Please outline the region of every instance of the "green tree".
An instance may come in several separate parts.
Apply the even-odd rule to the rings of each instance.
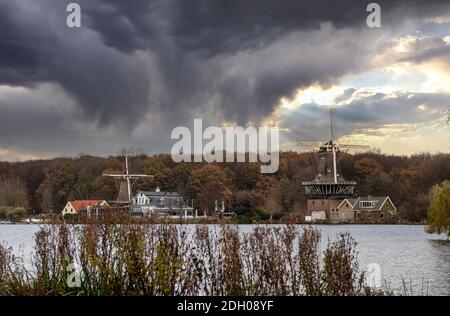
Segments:
[[[446,233],[450,238],[450,181],[447,180],[438,185],[433,186],[430,190],[430,207],[428,215],[428,224],[427,231],[430,233]]]

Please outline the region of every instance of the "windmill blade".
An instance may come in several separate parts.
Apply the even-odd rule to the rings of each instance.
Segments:
[[[364,149],[369,149],[372,147],[365,145],[361,145],[345,144],[339,144],[338,146],[342,148],[347,148]]]
[[[106,173],[102,174],[102,176],[113,177],[121,178],[125,176],[121,174],[104,174]]]
[[[129,174],[131,175],[127,175],[131,178],[139,178],[144,177],[151,178],[155,177],[153,175],[137,174]]]
[[[321,144],[320,142],[306,141],[297,141],[296,144],[298,146],[305,147],[316,148],[321,146]]]

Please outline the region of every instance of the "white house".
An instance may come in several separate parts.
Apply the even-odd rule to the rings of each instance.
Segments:
[[[161,192],[158,187],[155,191],[140,191],[132,198],[132,215],[139,217],[146,217],[151,215],[155,215],[175,217],[193,217],[195,216],[193,207],[188,205],[180,194],[176,192]]]

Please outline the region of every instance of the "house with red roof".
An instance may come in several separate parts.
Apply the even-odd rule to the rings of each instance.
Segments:
[[[100,209],[104,209],[104,208],[109,206],[108,202],[105,200],[74,200],[72,201],[68,201],[66,205],[62,211],[62,215],[71,214],[77,214],[84,213],[89,214],[93,211],[97,211]]]

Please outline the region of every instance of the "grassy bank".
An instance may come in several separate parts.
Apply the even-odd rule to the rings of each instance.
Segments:
[[[323,252],[319,249],[321,235],[319,231],[289,225],[282,227],[258,227],[248,233],[241,233],[235,225],[222,225],[214,229],[205,225],[197,225],[188,231],[185,226],[169,224],[157,225],[145,225],[115,216],[81,226],[59,223],[45,226],[36,233],[31,267],[26,269],[20,258],[14,257],[11,250],[0,246],[0,295],[7,295],[369,295],[380,294],[365,286],[365,276],[359,270],[354,241],[349,234],[341,234],[331,241]],[[77,274],[72,273],[69,264],[76,262]]]

